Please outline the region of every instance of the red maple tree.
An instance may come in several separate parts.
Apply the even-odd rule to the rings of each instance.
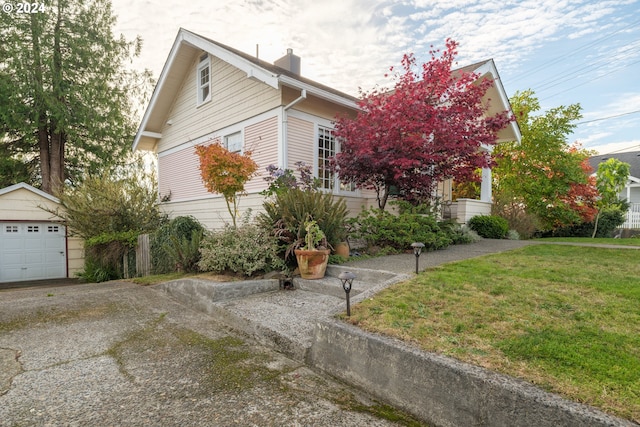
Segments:
[[[222,194],[225,200],[229,214],[232,218],[233,226],[237,227],[236,220],[239,211],[238,204],[238,198],[245,192],[244,187],[245,183],[251,179],[257,169],[257,164],[251,158],[251,152],[245,152],[244,154],[231,152],[216,142],[206,145],[200,145],[195,147],[196,154],[199,155],[201,176],[203,183],[209,192]]]
[[[595,219],[598,212],[597,204],[600,194],[596,185],[596,177],[591,175],[593,171],[588,158],[585,158],[580,165],[586,176],[585,182],[572,182],[566,195],[561,199],[568,207],[579,215],[583,223],[591,222]]]
[[[384,209],[393,186],[404,199],[429,199],[438,183],[451,177],[459,181],[477,180],[476,169],[492,166],[491,156],[480,147],[496,144],[496,133],[513,119],[507,111],[487,117],[488,104],[482,98],[493,83],[490,79],[480,79],[478,75],[461,70],[452,71],[457,45],[455,41],[447,38],[446,49],[438,56],[440,50],[430,50],[431,60],[421,66],[419,72],[414,71],[417,66],[414,54],[405,54],[402,61],[403,73],[395,75],[396,82],[392,92],[379,89],[361,93],[360,110],[356,118],[341,117],[336,120],[335,136],[341,141],[341,151],[333,158],[333,167],[343,181],[353,183],[362,188],[376,190],[379,209]]]

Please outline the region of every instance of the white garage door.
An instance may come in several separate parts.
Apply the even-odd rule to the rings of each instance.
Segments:
[[[66,277],[66,254],[65,231],[64,226],[52,223],[41,223],[29,222],[25,223],[13,222],[0,222],[0,282],[7,282],[44,279],[62,278]]]

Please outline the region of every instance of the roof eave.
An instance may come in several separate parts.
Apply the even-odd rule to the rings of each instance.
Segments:
[[[344,97],[334,93],[318,88],[317,87],[288,76],[280,75],[279,80],[283,85],[305,90],[309,93],[317,97],[348,108],[354,109],[358,109],[357,100]]]
[[[60,203],[60,200],[54,196],[48,193],[43,191],[23,182],[0,189],[0,196],[16,191],[20,189],[24,189],[38,195],[51,201],[55,203]]]
[[[513,113],[510,102],[503,85],[493,59],[490,59],[477,64],[472,69],[471,67],[473,73],[478,75],[481,77],[485,75],[490,74],[493,80],[494,86],[502,104],[509,112]],[[518,123],[514,120],[508,124],[507,128],[510,130],[513,137],[498,138],[498,142],[507,142],[515,140],[520,144],[522,136]]]
[[[158,101],[164,94],[164,88],[167,78],[173,67],[178,53],[182,46],[186,44],[202,50],[230,64],[246,73],[248,78],[252,78],[262,82],[276,89],[279,89],[279,80],[277,75],[244,58],[241,57],[212,42],[185,29],[181,28],[177,35],[159,78],[156,86],[146,110],[144,114],[132,145],[132,151],[143,150],[149,150],[156,143],[150,141],[149,138],[155,138],[157,142],[158,132],[155,133],[156,137],[150,137],[147,128],[150,118],[153,114]]]

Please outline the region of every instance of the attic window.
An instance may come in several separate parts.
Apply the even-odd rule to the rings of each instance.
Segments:
[[[200,61],[197,69],[196,84],[198,95],[197,101],[198,105],[210,101],[211,97],[211,89],[210,80],[211,82],[210,63],[209,57],[206,53],[200,57]]]

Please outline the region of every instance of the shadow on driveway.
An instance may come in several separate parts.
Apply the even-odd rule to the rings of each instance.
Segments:
[[[0,283],[0,291],[5,290],[11,289],[28,288],[38,287],[42,288],[49,287],[56,287],[72,285],[76,285],[82,283],[80,279],[76,278],[61,278],[59,279],[55,279],[35,280],[15,282],[6,282]]]

